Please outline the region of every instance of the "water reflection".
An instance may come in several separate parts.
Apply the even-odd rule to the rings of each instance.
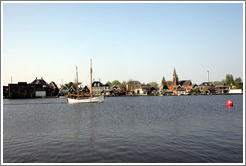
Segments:
[[[231,107],[227,107],[227,132],[231,132],[232,130],[232,125],[231,122],[232,124],[231,113]]]
[[[95,140],[94,136],[95,138],[94,133],[94,115],[95,117],[94,113],[95,115],[94,110],[94,104],[90,104],[89,109],[89,128],[88,126],[89,133],[90,135],[89,140],[92,146],[93,149],[94,147],[94,138]]]
[[[75,125],[75,131],[77,132],[74,133],[74,137],[77,141],[79,138],[79,136],[81,132],[80,130],[82,129],[80,129],[82,117],[81,116],[81,110],[78,110],[78,108],[75,112],[75,121],[74,119]]]

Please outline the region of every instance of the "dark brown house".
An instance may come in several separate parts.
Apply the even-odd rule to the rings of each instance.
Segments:
[[[27,84],[27,82],[18,82],[18,84],[9,84],[8,87],[9,87],[8,92],[8,97],[11,98],[30,98],[35,97],[35,85],[31,84]]]
[[[38,79],[36,78],[34,81],[29,84],[26,83],[28,82],[19,82],[16,84],[9,84],[8,87],[8,92],[6,92],[8,97],[11,98],[29,98],[47,96],[54,96],[58,95],[58,88],[54,82],[52,82],[49,84],[46,83],[43,79],[44,78]]]

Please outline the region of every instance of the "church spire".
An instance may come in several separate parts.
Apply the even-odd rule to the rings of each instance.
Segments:
[[[176,76],[176,71],[174,67],[173,77],[174,76]]]
[[[173,85],[176,86],[177,84],[177,76],[175,68],[174,67],[173,78]]]

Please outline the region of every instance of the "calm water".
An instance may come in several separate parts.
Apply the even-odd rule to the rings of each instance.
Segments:
[[[99,104],[93,103],[77,104],[71,105],[67,104],[65,98],[46,99],[4,100],[3,111],[3,163],[10,163],[34,162],[43,163],[156,163],[198,163],[202,162],[217,163],[243,163],[243,95],[217,95],[211,96],[171,96],[137,97],[116,97],[106,98],[105,102]],[[230,99],[234,102],[234,106],[230,109],[226,107],[226,101]]]

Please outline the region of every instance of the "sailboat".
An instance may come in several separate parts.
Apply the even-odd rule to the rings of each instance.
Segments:
[[[90,96],[84,96],[86,95],[81,96],[79,95],[78,80],[78,74],[77,67],[76,65],[76,69],[77,85],[77,95],[74,95],[74,98],[67,98],[67,102],[70,104],[81,103],[100,103],[104,101],[104,96],[100,95],[102,96],[96,96],[98,97],[94,96],[93,98],[92,87],[92,60],[90,60],[91,67],[90,68],[90,78],[91,76],[90,80],[91,84],[90,91]]]

